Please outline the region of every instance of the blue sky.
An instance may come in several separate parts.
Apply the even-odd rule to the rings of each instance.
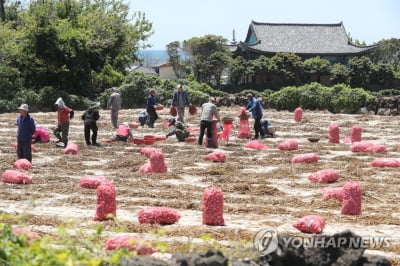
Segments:
[[[173,41],[181,41],[210,34],[220,35],[230,40],[232,39],[232,30],[235,29],[237,41],[244,41],[250,21],[279,23],[283,22],[294,23],[336,23],[343,21],[346,31],[350,33],[352,38],[371,44],[382,39],[395,38],[400,38],[400,1],[396,0],[278,0],[180,0],[125,0],[129,3],[131,11],[141,11],[145,12],[147,19],[153,23],[154,34],[147,42],[152,45],[152,49],[164,49],[167,44]]]

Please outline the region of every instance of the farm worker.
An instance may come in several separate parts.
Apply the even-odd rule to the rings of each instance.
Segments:
[[[213,120],[214,116],[215,116],[218,121],[220,120],[219,115],[217,108],[215,104],[215,98],[211,97],[209,97],[209,101],[208,102],[203,104],[202,107],[201,117],[200,128],[200,132],[198,142],[199,145],[202,145],[205,131],[207,129],[208,146],[211,147],[213,146],[212,125]]]
[[[155,107],[159,105],[156,100],[155,95],[156,97],[156,92],[153,88],[152,90],[151,88],[150,93],[147,99],[147,105],[146,103],[147,110],[146,110],[149,116],[148,125],[150,128],[154,128],[154,122],[158,119],[158,115],[156,112]]]
[[[34,120],[29,114],[29,106],[26,104],[20,104],[22,105],[18,108],[19,112],[19,116],[17,118],[17,124],[18,128],[17,135],[17,153],[18,159],[26,159],[32,162],[32,151],[31,146],[32,136],[36,129]]]
[[[122,102],[122,98],[116,87],[113,87],[111,90],[112,92],[110,96],[107,104],[107,108],[111,110],[111,121],[114,128],[118,128],[118,113],[121,108]]]
[[[68,141],[69,127],[70,121],[74,116],[74,111],[70,108],[65,105],[65,103],[61,97],[60,96],[55,103],[56,108],[57,106],[57,114],[58,124],[54,131],[54,133],[59,142],[62,142],[65,148],[67,145]]]
[[[173,126],[172,130],[169,131],[166,136],[168,138],[170,136],[175,135],[176,131],[176,126],[175,128],[176,120],[174,117],[172,117],[168,119],[168,127],[169,127]]]
[[[98,103],[94,103],[90,105],[90,106],[82,115],[81,117],[84,122],[84,130],[85,140],[87,145],[100,146],[97,142],[97,135],[98,129],[96,121],[100,118],[98,107],[101,105]],[[90,134],[92,130],[92,136],[90,139]]]
[[[177,108],[178,114],[178,121],[182,122],[183,124],[184,120],[184,116],[185,108],[186,105],[190,106],[191,104],[189,101],[187,92],[183,89],[183,85],[179,84],[177,86],[177,91],[174,93],[172,101],[172,106]]]
[[[40,142],[45,143],[50,141],[50,136],[47,130],[38,124],[36,124],[36,129],[33,135],[32,136],[32,141],[33,143]]]
[[[118,141],[125,141],[125,143],[128,139],[128,138],[132,137],[132,134],[130,129],[129,124],[128,122],[125,122],[119,126],[117,130],[115,139]]]
[[[254,119],[254,127],[255,135],[253,139],[258,139],[260,134],[262,139],[266,136],[262,129],[261,124],[261,120],[263,116],[263,111],[262,106],[259,100],[257,100],[250,92],[248,95],[247,93],[248,104],[246,108],[249,112],[251,112]]]
[[[190,134],[185,125],[185,124],[179,121],[175,123],[175,118],[170,118],[169,121],[169,125],[173,125],[174,127],[167,135],[166,137],[168,138],[170,136],[175,135],[179,142],[183,142],[189,135]]]

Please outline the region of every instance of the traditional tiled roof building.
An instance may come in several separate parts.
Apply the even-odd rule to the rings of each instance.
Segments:
[[[342,22],[335,24],[300,24],[278,23],[262,23],[251,21],[245,41],[238,43],[236,53],[244,54],[247,59],[254,59],[261,55],[272,56],[277,53],[294,53],[300,56],[304,59],[318,56],[327,59],[333,63],[339,62],[346,63],[350,57],[365,55],[378,47],[378,45],[360,46],[352,43],[349,38]]]

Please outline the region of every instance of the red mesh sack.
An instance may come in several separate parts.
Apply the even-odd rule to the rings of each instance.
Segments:
[[[5,183],[24,184],[31,184],[33,180],[32,179],[32,178],[21,172],[16,170],[7,170],[3,172],[1,177],[1,181]]]
[[[246,112],[246,110],[247,112],[246,107],[239,107],[237,114],[237,116],[241,118],[245,118],[247,119],[248,117]]]
[[[311,174],[308,178],[310,181],[322,183],[329,183],[334,182],[338,180],[338,173],[333,169],[323,169],[325,170],[318,171],[314,173]]]
[[[19,159],[13,164],[14,168],[22,170],[28,170],[32,169],[32,165],[30,161],[26,159]]]
[[[375,145],[374,144],[367,142],[353,142],[351,147],[351,151],[354,152],[366,152],[371,148]]]
[[[318,234],[322,232],[325,226],[325,221],[323,217],[316,215],[308,215],[301,218],[294,223],[293,226],[294,227],[304,233],[316,233]]]
[[[17,236],[22,236],[26,238],[26,240],[27,244],[28,244],[33,241],[41,237],[36,233],[31,231],[30,229],[26,228],[18,227],[20,228],[14,228],[12,231],[13,234]]]
[[[344,197],[344,193],[343,188],[339,187],[340,188],[334,187],[336,188],[329,187],[325,187],[327,188],[322,188],[321,191],[323,198],[323,199],[327,200],[328,199],[336,199],[340,201],[342,201]]]
[[[225,225],[223,215],[223,193],[221,189],[213,187],[205,189],[203,193],[202,200],[202,223],[206,225],[217,225],[221,226]]]
[[[140,224],[146,223],[155,224],[163,224],[161,225],[169,224],[173,224],[178,221],[181,217],[181,215],[175,210],[171,208],[165,207],[148,207],[143,209],[138,212],[138,219]]]
[[[99,221],[112,219],[117,216],[116,215],[116,198],[115,187],[114,185],[110,183],[106,184],[103,183],[98,186],[96,190],[97,200],[97,204],[96,213],[94,219],[95,221]]]
[[[151,167],[150,162],[148,162],[146,163],[139,168],[138,172],[143,173],[151,173],[152,171]]]
[[[195,107],[197,106],[191,105],[189,107],[189,112],[191,115],[195,115],[197,112],[197,108]]]
[[[129,250],[130,251],[136,251],[138,255],[150,255],[156,252],[156,249],[153,248],[150,243],[138,237],[130,236],[114,236],[112,237],[106,241],[105,248],[107,250],[115,250],[125,248]]]
[[[170,112],[169,112],[171,116],[175,117],[176,115],[177,117],[177,108],[175,106],[171,106],[170,108]]]
[[[229,141],[229,136],[231,131],[233,127],[233,124],[231,123],[224,123],[223,128],[223,130],[219,137],[219,138],[224,140]]]
[[[295,140],[288,140],[281,142],[278,146],[277,145],[278,149],[283,150],[297,150],[298,148],[298,142]]]
[[[303,116],[303,109],[300,107],[299,107],[295,109],[294,114],[294,121],[296,122],[300,122],[302,120]]]
[[[360,187],[358,183],[356,182],[351,181],[346,183],[343,187],[343,198],[342,205],[341,214],[350,215],[361,215],[362,195]]]
[[[205,156],[205,160],[209,160],[215,162],[225,162],[226,160],[226,156],[224,152],[220,151],[215,151],[211,153],[209,153],[209,154]]]
[[[74,143],[68,143],[68,144],[64,149],[64,154],[77,154],[78,152],[78,145]]]
[[[263,149],[267,149],[267,145],[266,147],[264,144],[257,140],[253,140],[249,142],[244,146],[247,148],[262,150]]]
[[[164,155],[162,151],[161,150],[157,150],[152,153],[151,152],[150,159],[151,171],[154,173],[163,173],[167,172],[167,167],[164,160]]]
[[[90,175],[86,175],[86,176],[81,177],[79,181],[79,186],[83,188],[94,189],[96,189],[99,185],[103,184],[107,184],[111,183],[110,180],[107,179],[101,176]]]
[[[141,155],[144,155],[149,158],[152,153],[157,150],[157,151],[161,151],[161,149],[153,148],[149,147],[151,148],[142,147],[144,148],[140,148],[140,150],[139,150]]]
[[[400,167],[400,162],[398,159],[392,158],[376,158],[371,162],[371,166],[376,167]]]
[[[351,142],[361,142],[362,138],[362,128],[360,126],[356,125],[354,125],[353,127],[352,125],[351,132]]]
[[[387,151],[387,147],[384,145],[374,145],[372,146],[367,148],[366,151],[367,152],[382,153],[388,152]]]
[[[319,158],[318,154],[314,153],[304,153],[306,154],[302,154],[294,155],[292,159],[291,158],[291,163],[307,163],[318,162]]]
[[[239,127],[238,132],[237,138],[238,137],[240,139],[249,139],[253,136],[252,135],[250,131],[249,121],[248,120],[246,116],[246,119],[240,119]]]
[[[340,143],[340,131],[339,126],[335,124],[331,124],[329,127],[329,132],[328,141],[331,143]]]

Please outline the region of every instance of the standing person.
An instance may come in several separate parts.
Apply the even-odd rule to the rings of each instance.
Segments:
[[[211,97],[210,97],[208,102],[203,104],[202,107],[201,117],[200,128],[200,132],[198,142],[199,145],[202,145],[205,131],[207,129],[208,146],[211,147],[213,146],[212,125],[213,120],[214,116],[219,120],[220,120],[219,115],[217,108],[215,104],[215,98]]]
[[[265,137],[264,131],[262,129],[261,124],[261,120],[263,116],[263,111],[261,103],[251,94],[247,94],[248,104],[246,108],[249,112],[251,112],[254,119],[254,127],[255,135],[253,139],[258,139],[260,134],[262,139]]]
[[[98,129],[96,121],[100,118],[99,112],[98,111],[99,103],[94,103],[85,111],[81,117],[84,122],[84,130],[85,140],[87,145],[100,146],[97,142],[97,133]],[[92,130],[92,136],[90,139],[90,134]]]
[[[111,118],[112,124],[114,128],[118,128],[118,113],[121,108],[122,102],[122,98],[116,87],[111,88],[112,92],[110,96],[107,104],[107,108],[111,110]]]
[[[55,103],[56,108],[57,106],[57,117],[58,123],[57,127],[54,131],[54,133],[59,142],[62,142],[66,148],[68,141],[69,127],[70,121],[74,116],[74,111],[70,108],[65,105],[65,103],[61,97],[60,96]]]
[[[156,113],[155,106],[158,106],[155,96],[156,96],[156,93],[154,89],[152,89],[151,88],[150,93],[147,99],[147,105],[146,103],[147,108],[146,110],[149,116],[148,123],[148,124],[150,128],[154,128],[154,123],[158,118],[158,114]]]
[[[177,108],[178,114],[178,121],[184,123],[184,117],[185,107],[186,105],[190,106],[191,105],[188,98],[187,92],[183,89],[183,85],[179,84],[178,86],[177,84],[177,91],[174,93],[172,102],[172,106]]]
[[[18,109],[20,114],[17,118],[17,124],[18,128],[17,135],[17,153],[18,159],[26,159],[32,162],[32,151],[31,147],[32,137],[36,129],[34,120],[29,114],[29,106],[26,104],[22,104]]]

